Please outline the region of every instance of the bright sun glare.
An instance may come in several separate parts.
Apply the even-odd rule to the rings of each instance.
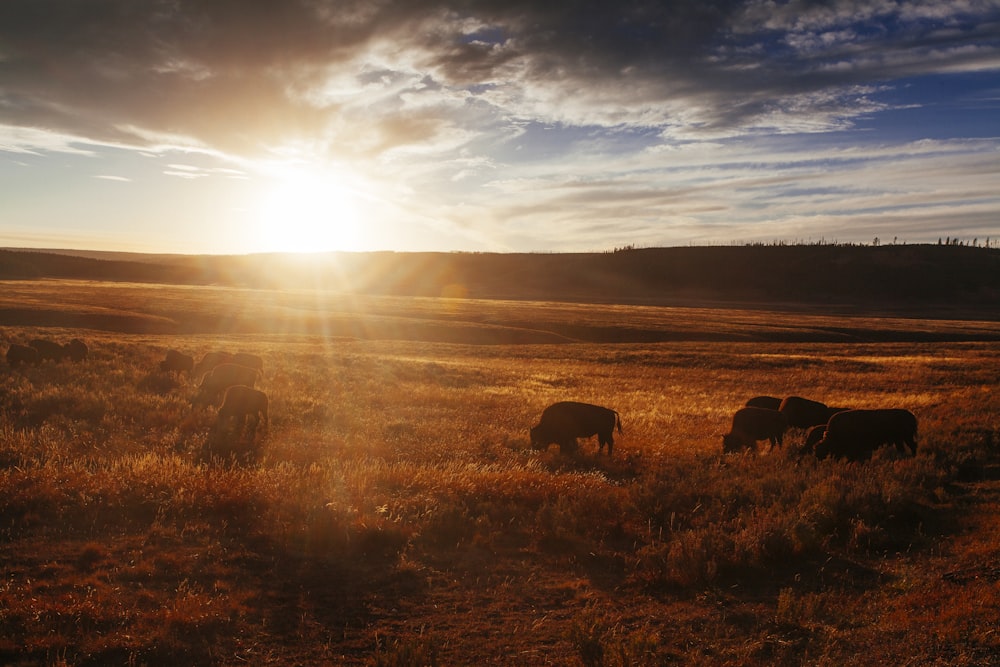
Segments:
[[[265,194],[259,209],[259,242],[263,251],[282,252],[320,252],[340,250],[360,250],[362,241],[357,196],[343,180],[333,173],[314,174],[301,172],[284,174],[272,189]]]

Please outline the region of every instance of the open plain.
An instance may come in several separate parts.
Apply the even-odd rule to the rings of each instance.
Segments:
[[[5,282],[0,301],[3,347],[37,338],[86,341],[88,359],[0,368],[0,657],[5,664],[699,665],[991,664],[1000,650],[1000,456],[1000,321],[833,315],[781,305],[673,307],[332,294],[323,291],[36,280]],[[920,420],[916,457],[883,448],[867,463],[849,463],[797,455],[805,433],[791,431],[782,448],[725,456],[720,445],[734,411],[759,394],[807,396],[836,406],[907,408]],[[265,360],[259,387],[269,396],[269,422],[251,434],[218,433],[213,408],[193,409],[197,378],[158,370],[168,348],[198,357],[212,350],[247,351]],[[531,449],[527,433],[546,405],[561,400],[588,401],[618,410],[624,427],[610,459],[586,439],[575,456]],[[239,444],[250,462],[228,458]]]

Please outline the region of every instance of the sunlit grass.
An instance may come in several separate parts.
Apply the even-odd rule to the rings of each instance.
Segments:
[[[764,663],[773,658],[829,664],[876,641],[857,629],[871,623],[906,630],[905,610],[936,600],[930,592],[898,581],[854,588],[855,569],[934,550],[940,512],[957,505],[955,484],[985,474],[1000,441],[1000,397],[995,390],[1000,354],[991,343],[672,343],[500,345],[340,339],[299,333],[166,335],[7,328],[6,341],[84,335],[93,352],[85,364],[48,364],[0,373],[0,557],[0,658],[8,662],[222,663],[265,662],[405,664],[406,656],[435,654],[461,664],[488,654],[462,640],[483,632],[511,655],[543,650],[559,663],[602,654],[606,664],[650,664],[658,661]],[[906,407],[920,419],[917,458],[885,450],[863,465],[796,457],[804,433],[791,432],[784,447],[754,456],[722,456],[721,439],[736,409],[756,394],[801,395],[848,407]],[[252,352],[265,358],[261,387],[270,397],[270,423],[249,466],[210,462],[203,455],[215,415],[191,406],[195,380],[159,376],[155,366],[169,347],[197,356],[214,349]],[[586,441],[577,457],[530,450],[528,432],[546,405],[565,398],[598,403],[621,412],[624,430],[610,459]],[[996,605],[992,592],[987,602],[963,601],[921,642],[932,651],[969,629],[978,643],[965,656],[997,643],[973,618]],[[564,305],[543,321],[603,325],[607,310]],[[617,308],[611,317],[651,326],[652,310]],[[767,325],[765,313],[734,315],[711,326]],[[495,304],[477,317],[513,322],[524,315]],[[432,300],[414,300],[410,310],[440,319],[446,311]],[[886,620],[874,618],[864,596],[888,600]],[[462,303],[446,313],[468,319],[476,309]],[[453,610],[486,605],[497,616]],[[747,622],[719,622],[720,608]],[[782,649],[762,650],[771,635]],[[664,605],[681,615],[663,621]],[[424,616],[438,621],[420,634]]]

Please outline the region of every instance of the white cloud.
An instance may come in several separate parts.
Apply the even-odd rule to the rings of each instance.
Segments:
[[[49,152],[79,155],[94,155],[94,151],[84,147],[84,140],[75,136],[38,128],[7,125],[0,125],[0,151],[14,153],[34,154],[36,155]]]

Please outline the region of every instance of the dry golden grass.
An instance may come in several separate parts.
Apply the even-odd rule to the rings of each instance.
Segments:
[[[990,342],[787,342],[788,313],[414,300],[375,301],[351,311],[346,297],[267,293],[69,284],[66,300],[79,310],[123,289],[105,308],[118,312],[152,312],[158,299],[174,300],[174,313],[244,312],[244,319],[318,302],[314,323],[338,318],[359,337],[320,336],[274,322],[210,333],[125,333],[92,329],[7,327],[4,342],[82,336],[92,348],[88,361],[0,371],[0,661],[10,664],[664,664],[981,664],[1000,649],[995,622],[1000,601],[998,533],[983,516],[1000,506],[993,480],[1000,435],[1000,350]],[[848,407],[907,407],[920,418],[919,455],[910,459],[885,450],[863,465],[795,457],[798,432],[778,451],[723,457],[720,440],[735,409],[756,394],[803,395]],[[212,437],[213,413],[191,409],[194,381],[156,374],[156,364],[170,347],[197,355],[220,348],[262,355],[271,423],[254,438],[255,462],[234,466],[210,457],[236,442]],[[625,431],[611,460],[586,441],[577,457],[530,450],[527,431],[547,404],[565,398],[604,404],[621,412]],[[496,321],[545,341],[580,332],[606,340],[613,328],[740,338],[748,328],[779,341],[531,344],[494,344]],[[809,328],[977,337],[992,324],[850,321],[814,316]],[[59,314],[56,284],[19,294]],[[416,331],[431,332],[434,342],[410,340]],[[386,341],[389,319],[403,339]]]

